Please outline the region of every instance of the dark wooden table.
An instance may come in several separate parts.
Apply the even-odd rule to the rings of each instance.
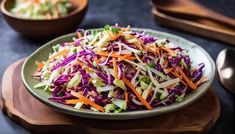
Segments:
[[[225,48],[232,48],[232,46],[219,42],[196,36],[191,34],[157,26],[154,22],[151,13],[151,8],[150,1],[146,0],[127,0],[123,1],[119,0],[90,0],[88,12],[83,22],[79,28],[85,28],[83,29],[91,28],[102,27],[106,24],[113,24],[118,23],[123,26],[129,25],[132,27],[137,27],[148,28],[167,32],[175,34],[183,37],[187,39],[196,43],[204,48],[212,57],[215,60],[219,52],[220,51]],[[49,40],[34,40],[25,38],[21,36],[10,28],[3,19],[2,14],[0,14],[0,77],[1,75],[0,81],[1,81],[3,72],[10,64],[19,59],[27,56],[35,50],[41,45],[47,42]],[[215,127],[210,132],[214,134],[219,134],[223,133],[228,134],[233,134],[234,132],[235,121],[234,118],[234,95],[231,94],[225,91],[223,87],[219,83],[217,77],[215,81],[216,93],[219,95],[222,109],[221,116],[218,122]],[[212,2],[211,0],[199,0],[199,2],[206,6],[224,14],[231,17],[235,18],[235,0],[217,0]],[[11,134],[16,133],[20,134],[29,133],[28,131],[14,122],[10,120],[7,116],[0,112],[0,134]]]

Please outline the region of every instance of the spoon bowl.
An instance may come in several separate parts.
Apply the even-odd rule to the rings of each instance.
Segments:
[[[235,81],[234,83],[235,77],[235,61],[234,63],[235,55],[235,50],[231,49],[225,49],[221,51],[218,56],[216,62],[218,72],[220,81],[221,83],[226,89],[234,94],[235,92]]]

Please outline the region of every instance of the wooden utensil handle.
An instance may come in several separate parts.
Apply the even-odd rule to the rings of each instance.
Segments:
[[[235,19],[230,18],[221,14],[217,13],[213,11],[209,11],[208,14],[208,19],[215,20],[213,21],[221,22],[221,23],[235,27]]]

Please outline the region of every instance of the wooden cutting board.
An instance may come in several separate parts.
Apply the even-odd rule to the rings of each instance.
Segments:
[[[189,19],[182,15],[181,16],[173,14],[167,14],[159,11],[155,8],[153,6],[152,11],[152,13],[154,17],[155,22],[160,25],[184,31],[208,38],[213,39],[224,42],[230,44],[235,45],[235,28],[226,26],[217,22],[201,18],[193,18]]]
[[[20,60],[8,67],[4,74],[2,84],[1,96],[2,109],[10,118],[26,128],[30,131],[34,133],[69,133],[108,134],[115,134],[119,133],[134,134],[148,134],[159,133],[164,134],[187,133],[204,133],[209,131],[214,125],[219,117],[220,113],[220,104],[217,96],[212,88],[202,97],[198,100],[189,106],[179,111],[159,116],[148,118],[121,121],[103,120],[83,118],[72,116],[60,113],[43,104],[28,93],[23,84],[21,80],[20,72],[23,60]]]

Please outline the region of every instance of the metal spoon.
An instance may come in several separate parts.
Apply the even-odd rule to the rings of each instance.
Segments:
[[[231,49],[223,49],[219,54],[216,61],[217,68],[221,84],[226,88],[226,89],[234,94],[235,94],[235,50]]]

